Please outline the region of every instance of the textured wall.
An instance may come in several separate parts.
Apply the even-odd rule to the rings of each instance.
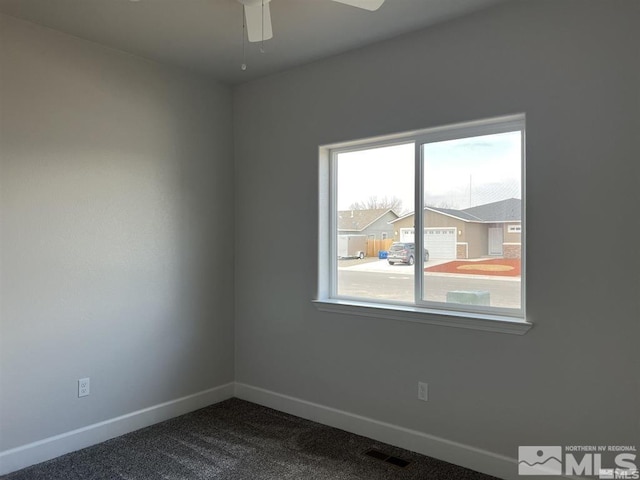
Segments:
[[[233,381],[233,173],[230,90],[216,83],[2,15],[0,19],[0,269],[0,451]],[[91,376],[91,396],[77,399],[77,378]]]
[[[639,191],[638,104],[638,24],[640,7],[636,1],[516,1],[452,22],[245,85],[234,90],[234,128],[236,155],[237,250],[236,273],[236,380],[242,382],[515,457],[518,445],[562,445],[637,444],[639,439],[638,350],[640,307],[638,303],[640,255],[637,245]],[[536,326],[524,337],[319,312],[310,303],[316,292],[318,145],[519,112],[527,113],[528,317]],[[429,403],[416,400],[416,381],[429,381]]]

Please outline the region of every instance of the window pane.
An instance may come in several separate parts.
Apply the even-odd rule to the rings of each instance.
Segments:
[[[415,258],[408,247],[399,249],[393,244],[399,240],[399,232],[394,222],[404,214],[414,209],[414,143],[341,153],[337,154],[337,210],[336,214],[337,222],[336,255],[337,259],[336,292],[338,296],[373,300],[396,301],[414,304],[414,268],[412,264]],[[386,258],[391,249],[399,254]]]
[[[505,133],[488,135],[424,144],[422,150],[424,173],[424,243],[429,259],[424,264],[423,301],[521,309],[521,165],[521,131]]]

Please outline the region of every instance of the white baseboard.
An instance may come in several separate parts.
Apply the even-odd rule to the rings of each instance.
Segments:
[[[435,436],[311,402],[246,384],[233,382],[71,431],[8,450],[0,452],[0,476],[107,440],[234,397],[242,399],[300,417],[445,461],[506,480],[523,480],[518,474],[518,464],[516,459]],[[535,476],[536,480],[554,480],[560,478],[577,478],[568,476],[558,477]]]
[[[223,385],[163,403],[61,434],[8,450],[0,452],[0,475],[6,474],[107,440],[154,424],[184,414],[233,397],[234,391],[234,382]]]
[[[323,424],[422,454],[503,479],[514,480],[523,478],[518,476],[518,463],[516,459],[497,454],[484,450],[431,435],[307,401],[260,388],[236,382],[235,396],[242,399]],[[538,475],[535,479],[543,479]]]

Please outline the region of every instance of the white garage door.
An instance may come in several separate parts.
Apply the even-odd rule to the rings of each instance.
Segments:
[[[429,252],[430,258],[435,259],[456,259],[456,228],[425,228],[424,239],[425,246]]]
[[[400,231],[400,242],[405,243],[410,243],[414,242],[415,237],[414,232],[414,228],[401,228]]]

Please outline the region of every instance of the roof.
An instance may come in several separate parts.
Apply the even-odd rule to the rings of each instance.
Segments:
[[[484,223],[521,222],[521,199],[512,198],[503,200],[476,206],[461,210],[426,206],[424,210],[429,210],[459,219],[466,222]],[[413,212],[406,215],[391,222],[392,223],[398,220],[413,216]]]
[[[482,219],[485,222],[496,222],[521,221],[521,199],[510,198],[505,200],[494,202],[465,209],[462,211]]]
[[[473,221],[477,222],[482,220],[481,218],[468,213],[463,210],[448,209],[435,207],[424,207],[427,209],[467,221]]]
[[[364,210],[350,210],[338,211],[338,230],[343,231],[362,231],[385,215],[390,212],[397,218],[399,216],[391,209],[366,209]]]

